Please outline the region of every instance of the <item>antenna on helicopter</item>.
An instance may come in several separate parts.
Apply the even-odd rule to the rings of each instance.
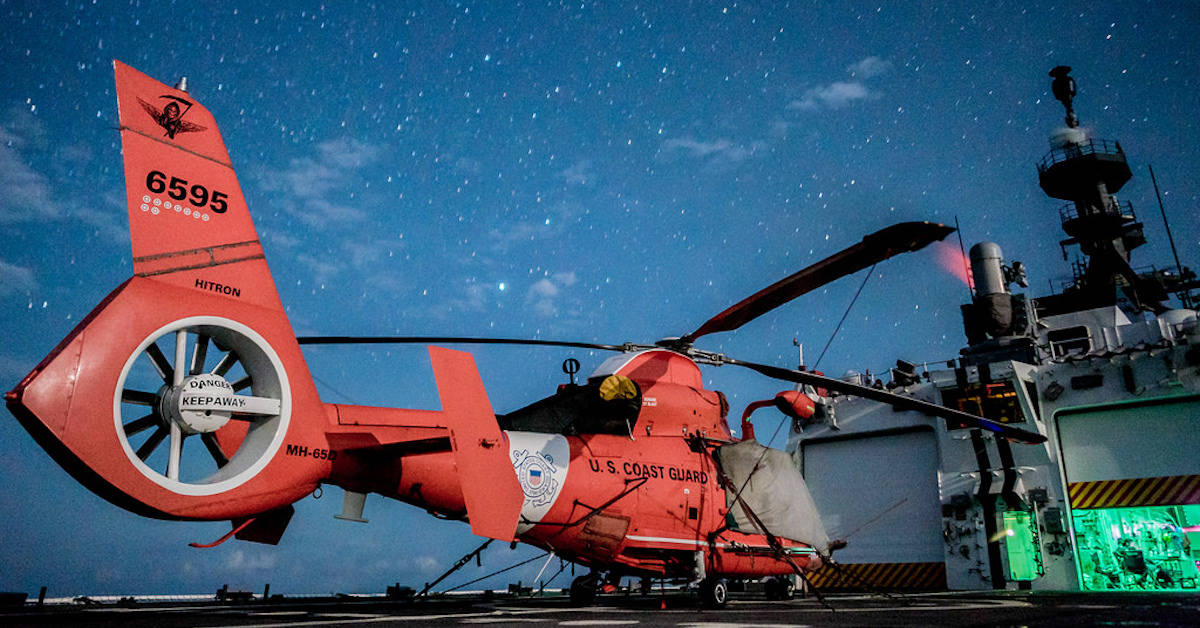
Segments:
[[[569,386],[575,386],[576,384],[575,376],[580,370],[580,362],[574,358],[567,358],[562,364],[562,371],[569,376]]]

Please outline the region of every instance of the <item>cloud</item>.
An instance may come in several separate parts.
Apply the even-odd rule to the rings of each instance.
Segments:
[[[105,564],[95,567],[92,577],[98,584],[109,584],[121,581],[124,575],[119,566],[111,564]]]
[[[334,223],[356,222],[366,218],[366,212],[358,208],[343,204],[335,203],[323,198],[314,198],[308,200],[305,208],[307,211],[297,215],[300,220],[314,227],[324,226]]]
[[[0,259],[0,296],[6,297],[19,292],[31,293],[37,288],[37,282],[31,269],[7,263]]]
[[[340,170],[349,170],[361,167],[375,160],[380,152],[377,148],[353,139],[343,138],[323,142],[318,145],[318,151],[323,161]]]
[[[670,154],[683,154],[691,158],[702,159],[712,166],[726,166],[738,163],[754,156],[765,144],[760,141],[754,141],[747,144],[737,144],[730,140],[721,138],[708,142],[702,141],[689,137],[666,139],[662,145],[663,150]]]
[[[869,56],[850,66],[847,69],[851,76],[866,79],[881,75],[889,71],[892,66],[891,62],[876,56]]]
[[[332,256],[316,255],[303,251],[294,255],[293,259],[295,263],[303,265],[311,272],[311,281],[315,284],[323,284],[329,282],[343,271],[343,265],[333,260]]]
[[[877,56],[869,56],[847,67],[847,71],[852,80],[839,80],[807,89],[800,98],[792,101],[786,108],[794,110],[813,111],[824,109],[832,110],[846,107],[858,101],[876,98],[878,94],[866,85],[865,80],[887,73],[892,67],[892,63]]]
[[[403,240],[365,236],[335,239],[318,250],[305,246],[304,240],[273,231],[268,239],[270,246],[267,253],[271,260],[279,249],[288,249],[287,255],[288,263],[302,265],[308,272],[312,285],[330,284],[348,272],[356,276],[355,283],[362,282],[373,286],[377,289],[386,288],[398,289],[406,284],[392,273],[385,270],[388,257],[404,250],[406,246]]]
[[[558,173],[559,177],[565,180],[568,185],[584,186],[590,183],[595,183],[596,176],[592,170],[590,160],[584,160],[574,164],[570,167]]]
[[[574,272],[559,272],[548,277],[544,277],[533,284],[527,291],[526,300],[537,314],[546,317],[555,317],[558,313],[558,301],[563,288],[570,287],[578,281]]]
[[[471,311],[478,312],[484,312],[491,301],[496,288],[494,285],[481,283],[474,279],[469,279],[462,290],[461,295],[449,299],[449,310],[457,312]]]
[[[357,173],[378,160],[380,153],[379,148],[351,139],[344,138],[326,141],[317,146],[317,157],[293,158],[286,169],[269,172],[263,179],[263,188],[287,196],[279,205],[307,226],[325,228],[331,225],[360,222],[368,214],[360,208],[343,203],[345,198],[352,198],[351,192],[362,179]]]
[[[711,142],[703,142],[688,138],[672,138],[665,141],[663,145],[667,150],[676,149],[681,149],[689,153],[695,157],[704,157],[708,155],[729,149],[733,144],[727,140],[721,139]]]
[[[492,228],[487,232],[490,243],[489,251],[493,258],[506,255],[513,248],[527,250],[531,242],[544,241],[554,241],[560,238],[573,222],[585,213],[585,209],[573,202],[564,201],[545,208],[545,213],[533,219],[526,219],[514,223],[504,222],[502,226]]]
[[[30,167],[21,156],[20,151],[29,144],[28,129],[22,129],[10,119],[0,129],[0,224],[51,219],[59,217],[47,177]]]
[[[110,242],[119,243],[128,243],[130,238],[129,224],[125,217],[127,202],[125,189],[106,191],[101,197],[105,204],[109,209],[81,206],[70,212],[71,218],[93,227],[96,233]]]
[[[40,121],[26,110],[13,109],[8,112],[0,129],[0,224],[59,221],[77,222],[94,228],[94,233],[111,242],[123,243],[129,240],[128,222],[124,219],[126,200],[124,187],[103,192],[99,196],[99,203],[79,202],[71,198],[73,191],[62,189],[63,181],[55,182],[31,165],[28,159],[29,153],[37,153],[44,158],[49,150],[49,157],[54,164],[70,167],[78,171],[88,171],[96,155],[90,146],[79,144],[63,146],[47,145],[44,129]]]
[[[865,99],[871,96],[871,92],[860,82],[849,82],[839,81],[827,85],[811,88],[805,92],[801,98],[789,104],[787,108],[812,111],[823,108],[836,109],[846,106],[855,101]]]

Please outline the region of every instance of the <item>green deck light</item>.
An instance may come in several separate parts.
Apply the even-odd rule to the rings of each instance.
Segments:
[[[1044,573],[1037,532],[1033,522],[1032,513],[1021,510],[1012,510],[1003,512],[1003,523],[1009,570],[1009,581],[1033,581]]]

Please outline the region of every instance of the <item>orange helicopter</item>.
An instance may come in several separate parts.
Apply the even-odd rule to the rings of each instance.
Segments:
[[[953,229],[932,223],[896,224],[743,300],[686,335],[649,345],[464,338],[296,337],[286,317],[222,138],[210,112],[185,93],[115,61],[134,271],[6,396],[7,406],[31,434],[73,477],[110,502],[144,516],[176,520],[232,520],[231,538],[276,544],[294,512],[291,504],[327,483],[346,489],[342,518],[361,519],[364,495],[375,493],[421,507],[436,516],[467,521],[476,536],[535,545],[593,570],[571,583],[571,599],[589,603],[602,583],[623,575],[696,583],[707,607],[724,605],[730,579],[766,577],[769,596],[789,596],[789,576],[817,569],[832,547],[802,477],[786,453],[756,443],[748,416],[759,407],[775,406],[801,425],[817,413],[823,394],[853,394],[975,426],[1019,442],[1044,442],[1041,435],[900,395],[824,377],[817,373],[746,362],[693,347],[700,336],[731,330],[827,282],[943,238]],[[437,411],[322,403],[301,351],[301,343],[535,344],[617,351],[582,383],[574,383],[577,361],[565,365],[573,380],[545,399],[505,415],[495,415],[470,353],[434,346],[428,348],[442,407]],[[740,440],[731,435],[725,395],[704,388],[698,364],[740,366],[798,386],[745,409]],[[190,105],[169,119],[144,104],[164,99]]]

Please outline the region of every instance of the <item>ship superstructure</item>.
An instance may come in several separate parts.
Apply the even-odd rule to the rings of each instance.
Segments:
[[[921,369],[899,360],[887,386],[895,391],[1043,433],[1049,439],[1042,445],[1013,444],[982,431],[850,397],[820,398],[820,419],[793,430],[789,447],[805,476],[831,537],[847,539],[849,545],[835,555],[842,568],[818,573],[813,583],[820,588],[1120,590],[1200,591],[1200,327],[1193,309],[1196,275],[1177,261],[1171,269],[1134,270],[1130,254],[1147,240],[1131,204],[1115,196],[1133,176],[1122,147],[1117,141],[1092,138],[1081,128],[1073,107],[1075,85],[1067,66],[1052,69],[1053,91],[1066,108],[1066,126],[1052,134],[1050,151],[1037,165],[1040,186],[1049,197],[1067,202],[1058,210],[1066,237],[1059,243],[1065,253],[1078,249],[1071,280],[1060,292],[1034,298],[1010,289],[1028,287],[1021,262],[1007,263],[998,244],[981,242],[970,250],[974,297],[961,308],[968,345],[942,367]],[[844,377],[869,384],[868,378],[853,372]]]

